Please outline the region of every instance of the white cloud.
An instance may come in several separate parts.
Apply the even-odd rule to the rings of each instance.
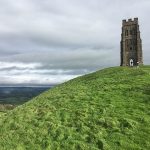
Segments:
[[[12,85],[22,84],[22,85],[26,84],[31,85],[48,85],[61,83],[78,76],[80,76],[80,73],[86,73],[87,70],[83,70],[83,72],[79,72],[79,74],[75,74],[77,73],[73,71],[75,70],[52,69],[43,69],[42,64],[36,63],[27,63],[13,62],[15,63],[7,62],[0,62],[0,82],[1,84]]]
[[[8,76],[2,77],[3,81],[2,79],[1,84],[13,85],[22,84],[37,85],[37,84],[40,85],[48,85],[61,83],[71,79],[77,77],[77,75],[49,75],[51,76],[47,75],[39,75],[33,74],[31,75],[25,74],[23,75],[24,74],[17,76]]]
[[[0,69],[5,69],[15,67],[13,68],[24,69],[32,69],[43,66],[39,63],[30,63],[16,62],[0,62]]]
[[[120,58],[120,45],[121,23],[122,19],[133,17],[139,17],[141,34],[143,40],[144,64],[150,64],[150,56],[149,49],[150,37],[149,39],[150,32],[149,28],[150,24],[149,18],[150,10],[150,1],[148,0],[140,1],[142,0],[128,0],[124,1],[116,0],[113,1],[109,0],[102,1],[102,0],[55,0],[56,1],[48,0],[41,1],[41,0],[7,0],[3,1],[0,1],[0,79],[1,77],[0,83],[27,83],[37,82],[43,83],[47,80],[51,83],[63,81],[77,75],[85,73],[109,66],[119,65]],[[54,73],[56,77],[53,77]]]

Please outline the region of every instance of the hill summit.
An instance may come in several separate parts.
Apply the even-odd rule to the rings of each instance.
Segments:
[[[144,66],[139,68],[117,67],[105,69],[89,74],[82,76],[59,85],[41,94],[30,101],[10,111],[6,114],[0,117],[0,149],[16,149],[20,150],[25,149],[30,149],[65,150],[108,150],[114,150],[118,149],[125,150],[133,150],[150,149],[150,70],[150,66]]]

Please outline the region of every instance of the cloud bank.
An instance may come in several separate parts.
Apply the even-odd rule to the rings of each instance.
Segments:
[[[140,1],[142,0],[128,0],[124,1],[116,0],[113,1],[109,0],[104,1],[100,0],[60,0],[43,0],[45,1],[37,0],[6,0],[4,1],[0,1],[0,85],[14,85],[18,84],[25,85],[23,84],[36,85],[47,85],[60,83],[83,74],[84,74],[106,67],[119,65],[120,59],[120,39],[122,19],[126,19],[130,18],[139,17],[141,34],[143,42],[144,62],[146,64],[150,64],[150,54],[149,49],[150,37],[149,39],[150,32],[149,28],[150,24],[149,18],[150,10],[150,1],[148,0]]]

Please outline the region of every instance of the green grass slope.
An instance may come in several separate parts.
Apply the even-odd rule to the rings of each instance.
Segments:
[[[6,114],[0,117],[0,150],[9,150],[13,149],[18,150],[26,149],[31,150],[36,150],[40,149],[47,150],[97,150],[101,149],[108,150],[150,150],[150,66],[146,66],[139,68],[135,68],[117,67],[105,69],[71,80],[52,89],[36,97],[29,102],[10,111]]]

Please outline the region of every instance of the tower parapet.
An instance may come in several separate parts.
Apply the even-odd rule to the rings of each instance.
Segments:
[[[127,20],[126,19],[122,20],[122,25],[126,25],[137,24],[138,22],[138,18],[134,18],[134,19],[131,18]]]

